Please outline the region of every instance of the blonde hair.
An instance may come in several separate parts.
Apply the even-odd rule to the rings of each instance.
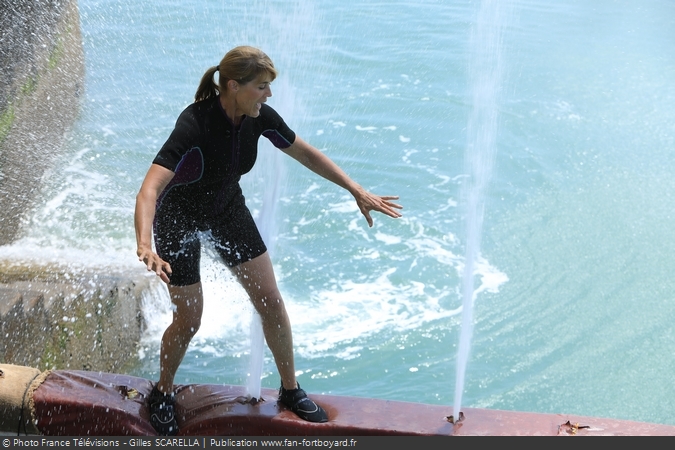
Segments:
[[[227,91],[227,81],[234,80],[241,84],[245,84],[255,79],[261,75],[266,74],[270,76],[272,81],[276,78],[277,72],[271,59],[263,52],[256,48],[248,46],[240,46],[232,49],[225,55],[218,65],[210,68],[206,71],[201,80],[195,95],[195,102],[209,99],[217,97],[219,93]],[[215,71],[219,71],[219,83],[214,82]]]

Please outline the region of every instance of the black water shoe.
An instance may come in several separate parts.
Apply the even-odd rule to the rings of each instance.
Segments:
[[[328,417],[325,411],[308,397],[304,390],[300,388],[299,383],[297,388],[292,390],[287,390],[282,386],[279,391],[279,401],[301,418],[307,421],[321,423],[328,421]]]
[[[178,427],[175,415],[175,396],[172,394],[165,394],[159,391],[155,385],[150,395],[149,400],[150,422],[153,427],[160,435],[169,436],[175,436],[178,432]]]

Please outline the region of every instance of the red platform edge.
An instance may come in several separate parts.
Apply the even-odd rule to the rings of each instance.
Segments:
[[[177,417],[181,436],[557,436],[584,435],[675,436],[675,426],[560,414],[547,414],[468,408],[464,410],[464,419],[455,425],[446,419],[453,412],[451,407],[404,402],[341,396],[311,394],[312,398],[328,412],[329,422],[321,424],[306,423],[276,401],[276,390],[262,389],[263,400],[254,404],[247,401],[244,386],[195,384],[177,386]],[[152,388],[151,382],[145,379],[126,375],[95,372],[58,370],[50,372],[44,382],[32,392],[33,417],[39,431],[44,435],[65,436],[149,436],[157,434],[149,423],[146,399]]]

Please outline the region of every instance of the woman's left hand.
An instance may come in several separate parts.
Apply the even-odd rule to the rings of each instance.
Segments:
[[[394,218],[398,218],[402,216],[402,214],[396,210],[402,209],[402,206],[391,201],[399,199],[399,196],[379,196],[371,193],[361,188],[354,195],[355,199],[360,210],[368,222],[369,227],[373,227],[373,220],[370,214],[370,211],[377,211]]]

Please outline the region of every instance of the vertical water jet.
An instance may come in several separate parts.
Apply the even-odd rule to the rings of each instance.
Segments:
[[[471,36],[469,71],[471,110],[467,126],[467,142],[464,161],[467,178],[463,186],[462,198],[465,210],[465,234],[466,238],[465,261],[461,282],[462,302],[461,328],[456,367],[456,381],[454,401],[454,414],[459,417],[473,330],[473,306],[476,294],[474,287],[476,264],[479,257],[483,222],[487,191],[492,174],[496,152],[498,123],[498,97],[502,74],[501,48],[503,24],[502,10],[504,6],[503,1],[495,0],[483,0],[480,5],[476,21]]]

